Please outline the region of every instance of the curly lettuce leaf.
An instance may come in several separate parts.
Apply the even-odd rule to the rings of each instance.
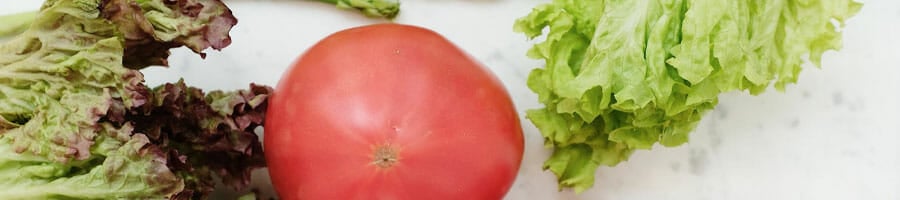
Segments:
[[[231,41],[229,34],[230,30],[237,22],[231,11],[219,0],[136,1],[132,0],[106,0],[102,9],[104,17],[116,24],[126,40],[125,58],[124,63],[127,68],[140,69],[148,66],[157,65],[167,66],[167,58],[170,54],[169,49],[184,46],[205,57],[203,50],[210,48],[218,50],[230,45]],[[142,13],[137,16],[133,13]]]
[[[186,185],[185,190],[179,192],[173,199],[206,199],[215,188],[216,178],[220,179],[223,184],[240,191],[250,184],[252,170],[266,166],[260,140],[254,131],[262,125],[267,107],[267,98],[273,88],[251,84],[250,89],[227,92],[215,91],[204,94],[200,89],[187,86],[183,81],[161,85],[151,91],[148,103],[137,109],[112,111],[115,124],[134,124],[136,132],[144,133],[163,151],[168,161],[170,169],[183,179]],[[117,108],[124,108],[121,102],[117,102]]]
[[[635,1],[599,0],[584,1],[555,0],[551,3],[538,6],[528,15],[516,21],[514,29],[532,39],[544,35],[545,39],[530,50],[528,56],[545,61],[545,67],[532,70],[528,80],[528,87],[536,93],[544,108],[527,111],[527,116],[544,135],[547,146],[555,149],[543,167],[558,175],[560,187],[573,187],[579,192],[593,186],[595,169],[601,165],[612,166],[626,160],[635,149],[649,149],[658,143],[667,146],[677,146],[687,142],[689,133],[694,129],[704,114],[716,107],[719,93],[734,91],[746,91],[758,95],[771,85],[782,92],[787,84],[796,82],[804,57],[819,66],[824,51],[840,49],[841,43],[840,28],[846,20],[858,11],[862,5],[851,0],[766,1],[712,0],[663,0]]]
[[[156,64],[164,64],[170,48],[186,46],[199,53],[206,48],[224,48],[230,41],[227,33],[236,22],[227,8],[218,0],[52,0],[46,2],[21,34],[0,45],[0,189],[0,197],[8,199],[205,199],[218,177],[234,189],[242,189],[249,181],[250,172],[264,164],[259,140],[253,132],[262,123],[269,87],[252,85],[250,89],[231,92],[214,91],[208,94],[180,83],[166,85],[154,90],[143,84],[143,76],[137,69]]]
[[[5,199],[127,199],[147,198],[149,194],[155,194],[159,197],[170,196],[184,188],[184,184],[168,169],[166,161],[160,151],[150,143],[146,136],[139,134],[132,135],[130,128],[126,126],[118,130],[109,126],[105,126],[109,132],[95,140],[98,144],[94,147],[97,154],[103,156],[97,156],[89,160],[62,164],[38,156],[14,153],[8,145],[0,145],[0,178],[4,178],[0,185],[4,189],[0,191],[0,195]]]
[[[139,103],[141,97],[127,94],[128,87],[136,87],[139,82],[128,81],[125,75],[139,72],[122,67],[123,41],[116,36],[116,26],[110,26],[108,21],[100,18],[99,1],[54,1],[47,4],[27,31],[8,42],[0,45],[0,93],[5,98],[0,98],[0,120],[7,125],[0,136],[4,138],[16,138],[12,141],[13,150],[19,153],[27,152],[59,162],[67,162],[73,160],[85,160],[91,156],[90,148],[98,132],[97,122],[107,111],[113,98],[123,98],[130,106]]]

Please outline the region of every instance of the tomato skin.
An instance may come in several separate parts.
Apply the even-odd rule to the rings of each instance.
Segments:
[[[293,64],[282,78],[271,98],[265,126],[265,151],[273,185],[283,200],[308,199],[477,199],[501,199],[513,184],[522,160],[524,141],[517,113],[508,94],[498,79],[485,68],[437,33],[423,28],[394,24],[378,24],[344,30],[327,37],[312,47]],[[381,159],[380,155],[386,155],[395,160]]]

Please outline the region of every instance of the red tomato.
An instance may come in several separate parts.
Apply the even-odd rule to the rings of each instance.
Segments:
[[[513,183],[523,156],[523,137],[516,111],[508,94],[495,76],[439,34],[426,29],[406,25],[382,24],[348,29],[329,36],[311,48],[293,64],[280,81],[270,101],[265,130],[265,151],[272,181],[282,199],[291,200],[398,199],[421,200],[450,199],[454,200],[501,199]]]

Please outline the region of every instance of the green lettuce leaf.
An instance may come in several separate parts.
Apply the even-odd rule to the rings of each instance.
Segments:
[[[547,146],[555,149],[554,153],[545,163],[545,168],[557,175],[561,187],[573,187],[579,192],[593,186],[595,169],[601,165],[612,166],[626,160],[635,149],[650,149],[657,143],[667,146],[677,146],[686,142],[703,115],[715,107],[720,93],[732,91],[746,91],[758,95],[771,85],[782,92],[787,84],[795,83],[805,57],[819,66],[823,52],[841,48],[840,26],[861,8],[861,4],[851,0],[763,1],[717,0],[658,0],[636,1],[598,0],[555,0],[551,3],[538,6],[528,15],[516,21],[514,29],[530,38],[546,36],[527,53],[530,57],[545,60],[545,67],[532,70],[528,80],[528,87],[536,93],[544,108],[527,111],[527,116],[545,136]]]
[[[167,167],[166,162],[160,150],[151,144],[147,137],[142,134],[132,135],[129,125],[118,129],[105,124],[100,131],[102,135],[93,139],[96,144],[92,147],[94,155],[90,159],[63,163],[56,162],[41,156],[15,153],[11,145],[0,145],[0,188],[0,195],[5,199],[124,199],[146,198],[150,194],[154,194],[159,197],[169,196],[183,189],[185,185]],[[7,143],[10,137],[3,137],[0,142]]]

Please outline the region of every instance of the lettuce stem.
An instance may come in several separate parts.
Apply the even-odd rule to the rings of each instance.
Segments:
[[[0,39],[9,37],[17,35],[25,31],[27,28],[34,20],[37,15],[37,11],[33,11],[29,12],[26,12],[8,15],[0,16]]]

